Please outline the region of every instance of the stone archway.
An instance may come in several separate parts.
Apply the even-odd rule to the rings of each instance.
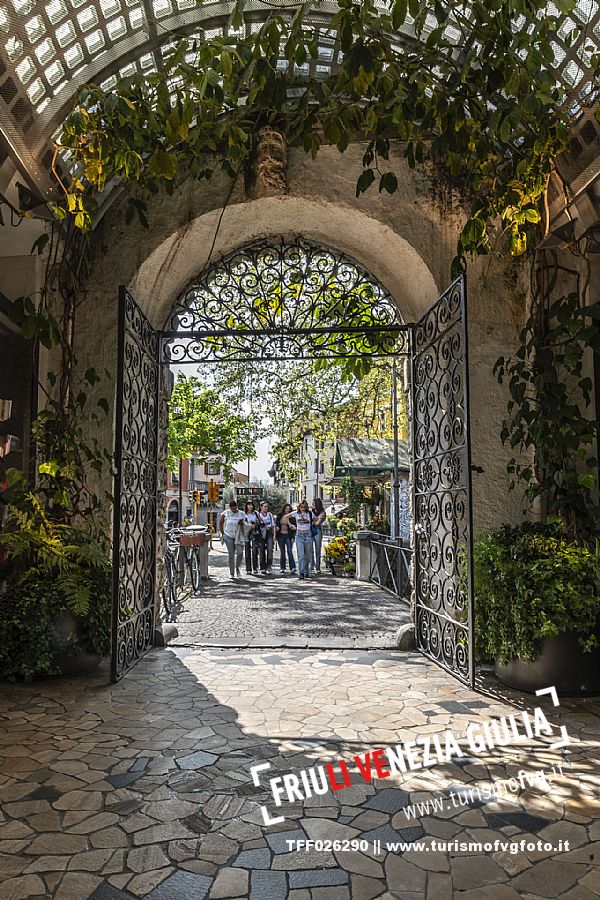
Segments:
[[[405,321],[415,321],[428,309],[439,293],[439,287],[423,257],[408,240],[388,225],[360,210],[349,211],[344,205],[292,197],[261,198],[231,206],[224,210],[215,209],[195,218],[163,239],[142,262],[128,286],[158,328],[165,321],[176,298],[199,273],[236,249],[257,240],[286,237],[292,240],[298,236],[349,255],[365,267],[393,296]]]
[[[354,259],[302,237],[290,240],[283,235],[278,241],[263,240],[244,245],[193,279],[172,308],[165,330],[157,331],[127,289],[121,288],[120,305],[115,497],[117,502],[114,536],[113,677],[120,677],[150,647],[155,611],[156,525],[158,482],[160,414],[158,364],[299,358],[308,344],[309,358],[336,359],[410,355],[412,372],[414,475],[415,625],[418,645],[422,652],[464,681],[473,682],[472,536],[465,281],[459,278],[415,323],[400,322],[399,305],[374,277]],[[463,567],[465,560],[468,572],[466,589]]]

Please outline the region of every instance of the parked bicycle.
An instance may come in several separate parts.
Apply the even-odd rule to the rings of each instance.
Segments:
[[[174,609],[177,603],[179,571],[178,559],[179,555],[179,543],[170,542],[167,537],[167,544],[165,549],[163,577],[163,584],[161,592],[161,598],[166,617],[166,621],[171,621]]]
[[[167,622],[171,620],[174,614],[174,609],[177,604],[180,590],[189,582],[192,592],[196,593],[199,589],[201,584],[201,569],[199,555],[200,551],[196,533],[173,527],[166,530],[166,541],[164,562],[163,585],[161,594]]]

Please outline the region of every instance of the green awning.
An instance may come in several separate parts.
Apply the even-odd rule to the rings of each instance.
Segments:
[[[394,468],[394,441],[389,439],[348,439],[336,441],[335,451],[334,478],[344,478],[350,476],[357,478],[375,478],[392,473]],[[399,470],[409,472],[409,467],[408,449],[405,441],[399,441],[398,450]]]

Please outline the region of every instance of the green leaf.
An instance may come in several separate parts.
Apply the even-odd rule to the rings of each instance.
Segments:
[[[5,476],[6,482],[9,488],[26,484],[26,478],[25,474],[22,470],[12,467],[8,467],[5,472]]]
[[[375,173],[373,169],[369,168],[364,170],[357,180],[356,191],[356,197],[359,197],[361,193],[365,192],[373,183],[375,179]]]
[[[525,220],[533,223],[537,223],[541,220],[541,216],[537,209],[531,208],[527,208],[524,212]]]
[[[588,490],[593,490],[596,484],[596,479],[592,473],[583,473],[578,476],[578,484]]]
[[[38,466],[38,470],[40,474],[46,474],[55,477],[60,468],[60,463],[56,460],[52,460],[42,463]]]
[[[392,9],[392,25],[395,30],[401,29],[402,24],[403,26],[406,19],[408,5],[408,0],[395,0]]]
[[[221,53],[220,62],[223,73],[226,77],[230,77],[233,71],[233,67],[232,60],[231,56],[228,51],[225,50]]]
[[[178,161],[176,153],[172,152],[167,152],[161,149],[157,149],[151,156],[149,164],[149,170],[153,175],[170,180],[174,179],[178,170]]]

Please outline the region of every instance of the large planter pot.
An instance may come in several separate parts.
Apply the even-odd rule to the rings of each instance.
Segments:
[[[53,661],[59,670],[60,674],[66,676],[84,675],[95,671],[100,665],[102,658],[100,654],[79,650],[75,651],[71,648],[64,649],[64,644],[72,634],[79,639],[82,633],[81,619],[69,612],[64,612],[53,622],[53,628],[58,638],[53,648]]]
[[[594,694],[600,694],[600,647],[589,653],[585,653],[581,650],[576,632],[566,632],[554,638],[544,638],[541,644],[540,653],[536,660],[532,662],[516,659],[504,664],[497,661],[495,667],[496,675],[501,681],[509,686],[528,693],[533,693],[539,689],[554,686],[560,696],[578,696]]]

